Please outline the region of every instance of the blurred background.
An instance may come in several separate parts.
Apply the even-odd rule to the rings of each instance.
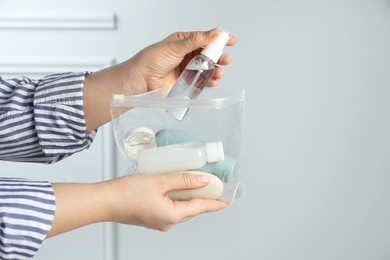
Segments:
[[[197,217],[164,233],[137,227],[109,224],[96,224],[46,241],[35,259],[86,259],[103,260],[146,259],[173,259],[320,260],[378,260],[390,258],[390,6],[389,0],[294,0],[220,1],[146,0],[142,1],[108,0],[90,1],[62,0],[1,0],[0,5],[0,76],[22,75],[36,77],[59,71],[93,71],[125,60],[143,48],[177,31],[207,30],[216,26],[229,31],[238,38],[238,44],[226,50],[233,59],[232,64],[224,69],[225,75],[218,88],[246,91],[244,161],[245,197],[236,201],[226,210]],[[1,176],[19,176],[56,181],[74,181],[91,182],[122,175],[128,166],[113,142],[111,126],[107,125],[99,131],[97,139],[90,149],[56,164],[48,166],[1,162]]]

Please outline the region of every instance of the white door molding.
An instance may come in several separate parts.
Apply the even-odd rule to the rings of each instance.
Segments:
[[[113,57],[1,57],[0,62],[0,75],[4,78],[18,76],[23,76],[35,78],[55,73],[66,72],[70,71],[73,72],[89,71],[93,72],[112,65],[116,62]]]
[[[0,12],[0,29],[116,29],[116,15],[112,12],[19,12],[11,11],[5,12],[4,10]]]
[[[117,177],[116,156],[116,145],[113,132],[112,125],[113,124],[109,123],[100,128],[100,131],[102,135],[102,140],[100,150],[102,151],[101,156],[102,180],[108,180]],[[103,248],[103,259],[108,260],[116,260],[118,255],[118,250],[117,245],[118,243],[117,224],[108,222],[103,224]]]

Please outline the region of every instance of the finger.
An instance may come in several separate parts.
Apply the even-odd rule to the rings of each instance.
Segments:
[[[215,38],[219,34],[220,30],[217,28],[213,28],[213,29],[206,31],[202,31],[184,32],[177,32],[173,34],[170,36],[179,40],[183,40],[193,36],[192,35],[204,36],[204,37],[212,39]]]
[[[164,174],[165,179],[164,183],[165,183],[166,192],[180,190],[193,189],[200,188],[207,185],[210,181],[210,179],[208,176],[204,175],[199,172],[193,171],[195,172],[188,172],[174,173]]]
[[[216,68],[213,73],[212,77],[214,80],[218,80],[222,79],[223,75],[224,77],[224,73],[223,71],[220,67],[216,67]]]
[[[225,201],[220,200],[204,199],[192,199],[194,200],[186,201],[174,201],[175,205],[175,206],[178,212],[182,217],[182,221],[184,221],[200,214],[210,212],[214,212],[220,210],[221,210],[229,206],[229,203]]]
[[[219,80],[221,80],[224,74],[223,70],[219,67],[215,67],[217,68],[215,69],[212,76],[209,80],[207,84],[208,87],[214,87],[218,85]]]
[[[172,42],[172,48],[174,48],[176,52],[180,53],[183,55],[189,53],[205,46],[212,41],[217,37],[219,33],[219,29],[216,28],[208,31],[185,32],[178,32],[169,37],[170,38],[176,39],[177,40]]]
[[[236,37],[232,35],[229,39],[228,43],[227,41],[227,46],[232,46],[236,44],[237,44],[237,38]]]
[[[232,60],[230,56],[227,54],[226,53],[222,54],[222,55],[218,61],[218,64],[221,65],[226,65],[230,64]]]

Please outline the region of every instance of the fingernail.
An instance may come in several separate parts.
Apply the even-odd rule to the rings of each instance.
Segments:
[[[203,184],[206,184],[210,182],[210,178],[208,176],[204,175],[200,175],[198,176],[197,177],[199,182]]]

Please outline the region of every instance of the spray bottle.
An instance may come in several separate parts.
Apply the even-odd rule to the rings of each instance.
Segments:
[[[218,38],[209,44],[202,50],[200,55],[195,56],[188,64],[166,97],[168,98],[181,99],[193,99],[197,98],[213,74],[216,64],[223,53],[223,50],[227,43],[230,37],[229,33],[224,31],[220,31]],[[179,120],[183,120],[189,108],[172,108],[165,111]]]

